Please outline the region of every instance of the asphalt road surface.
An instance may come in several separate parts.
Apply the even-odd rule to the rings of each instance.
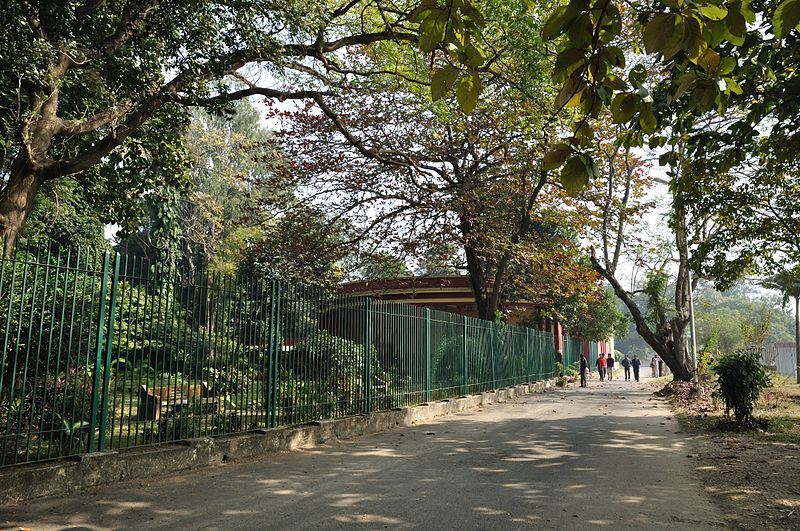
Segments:
[[[704,496],[698,481],[690,475],[691,449],[665,404],[652,397],[645,385],[620,381],[601,383],[594,380],[586,390],[577,387],[524,397],[424,424],[301,451],[284,453],[178,476],[121,483],[62,498],[48,498],[0,508],[0,527],[11,529],[325,529],[422,529],[426,530],[511,529],[723,529],[723,517]]]

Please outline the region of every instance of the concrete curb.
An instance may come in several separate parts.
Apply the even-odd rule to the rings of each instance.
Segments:
[[[147,479],[169,473],[219,465],[227,461],[254,457],[272,453],[313,447],[318,444],[376,433],[402,426],[409,426],[482,406],[505,402],[516,397],[544,391],[553,386],[553,381],[543,381],[408,407],[332,420],[325,420],[292,427],[257,430],[241,434],[212,438],[207,437],[180,441],[163,445],[87,454],[61,460],[11,467],[0,471],[0,504],[8,504],[46,496],[67,494],[92,487],[134,479]]]

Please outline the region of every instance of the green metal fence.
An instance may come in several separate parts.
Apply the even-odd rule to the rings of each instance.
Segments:
[[[132,447],[194,437],[234,433],[257,428],[283,426],[410,405],[554,376],[553,335],[538,330],[503,325],[443,312],[366,298],[349,296],[321,288],[208,273],[188,274],[132,256],[43,246],[19,249],[10,257],[0,258],[0,318],[3,322],[0,385],[0,467],[88,452]]]
[[[562,335],[562,347],[563,361],[565,370],[573,365],[579,370],[580,357],[583,351],[583,340],[573,338],[568,335]],[[590,342],[590,345],[596,345],[596,343]]]

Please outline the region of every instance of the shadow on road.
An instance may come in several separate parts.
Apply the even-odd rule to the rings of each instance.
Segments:
[[[512,529],[517,528],[664,528],[687,529],[708,528],[720,520],[689,473],[686,442],[663,404],[650,398],[647,390],[625,384],[621,391],[615,382],[591,388],[562,390],[491,406],[431,423],[322,447],[197,472],[187,476],[123,484],[65,498],[41,500],[0,511],[0,519],[6,526],[53,530],[77,525],[90,529],[119,528],[289,529],[330,528]]]

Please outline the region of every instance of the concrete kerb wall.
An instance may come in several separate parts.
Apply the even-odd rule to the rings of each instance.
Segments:
[[[325,420],[299,426],[258,430],[242,434],[212,438],[201,438],[185,440],[153,447],[143,447],[108,452],[87,454],[58,461],[23,465],[0,470],[0,505],[51,495],[61,495],[97,486],[133,479],[146,479],[164,475],[166,471],[175,472],[219,465],[227,461],[255,457],[271,453],[301,449],[340,439],[346,439],[429,421],[442,416],[454,414],[478,407],[504,402],[517,396],[544,391],[552,386],[552,381],[543,381],[408,407],[332,420]]]

